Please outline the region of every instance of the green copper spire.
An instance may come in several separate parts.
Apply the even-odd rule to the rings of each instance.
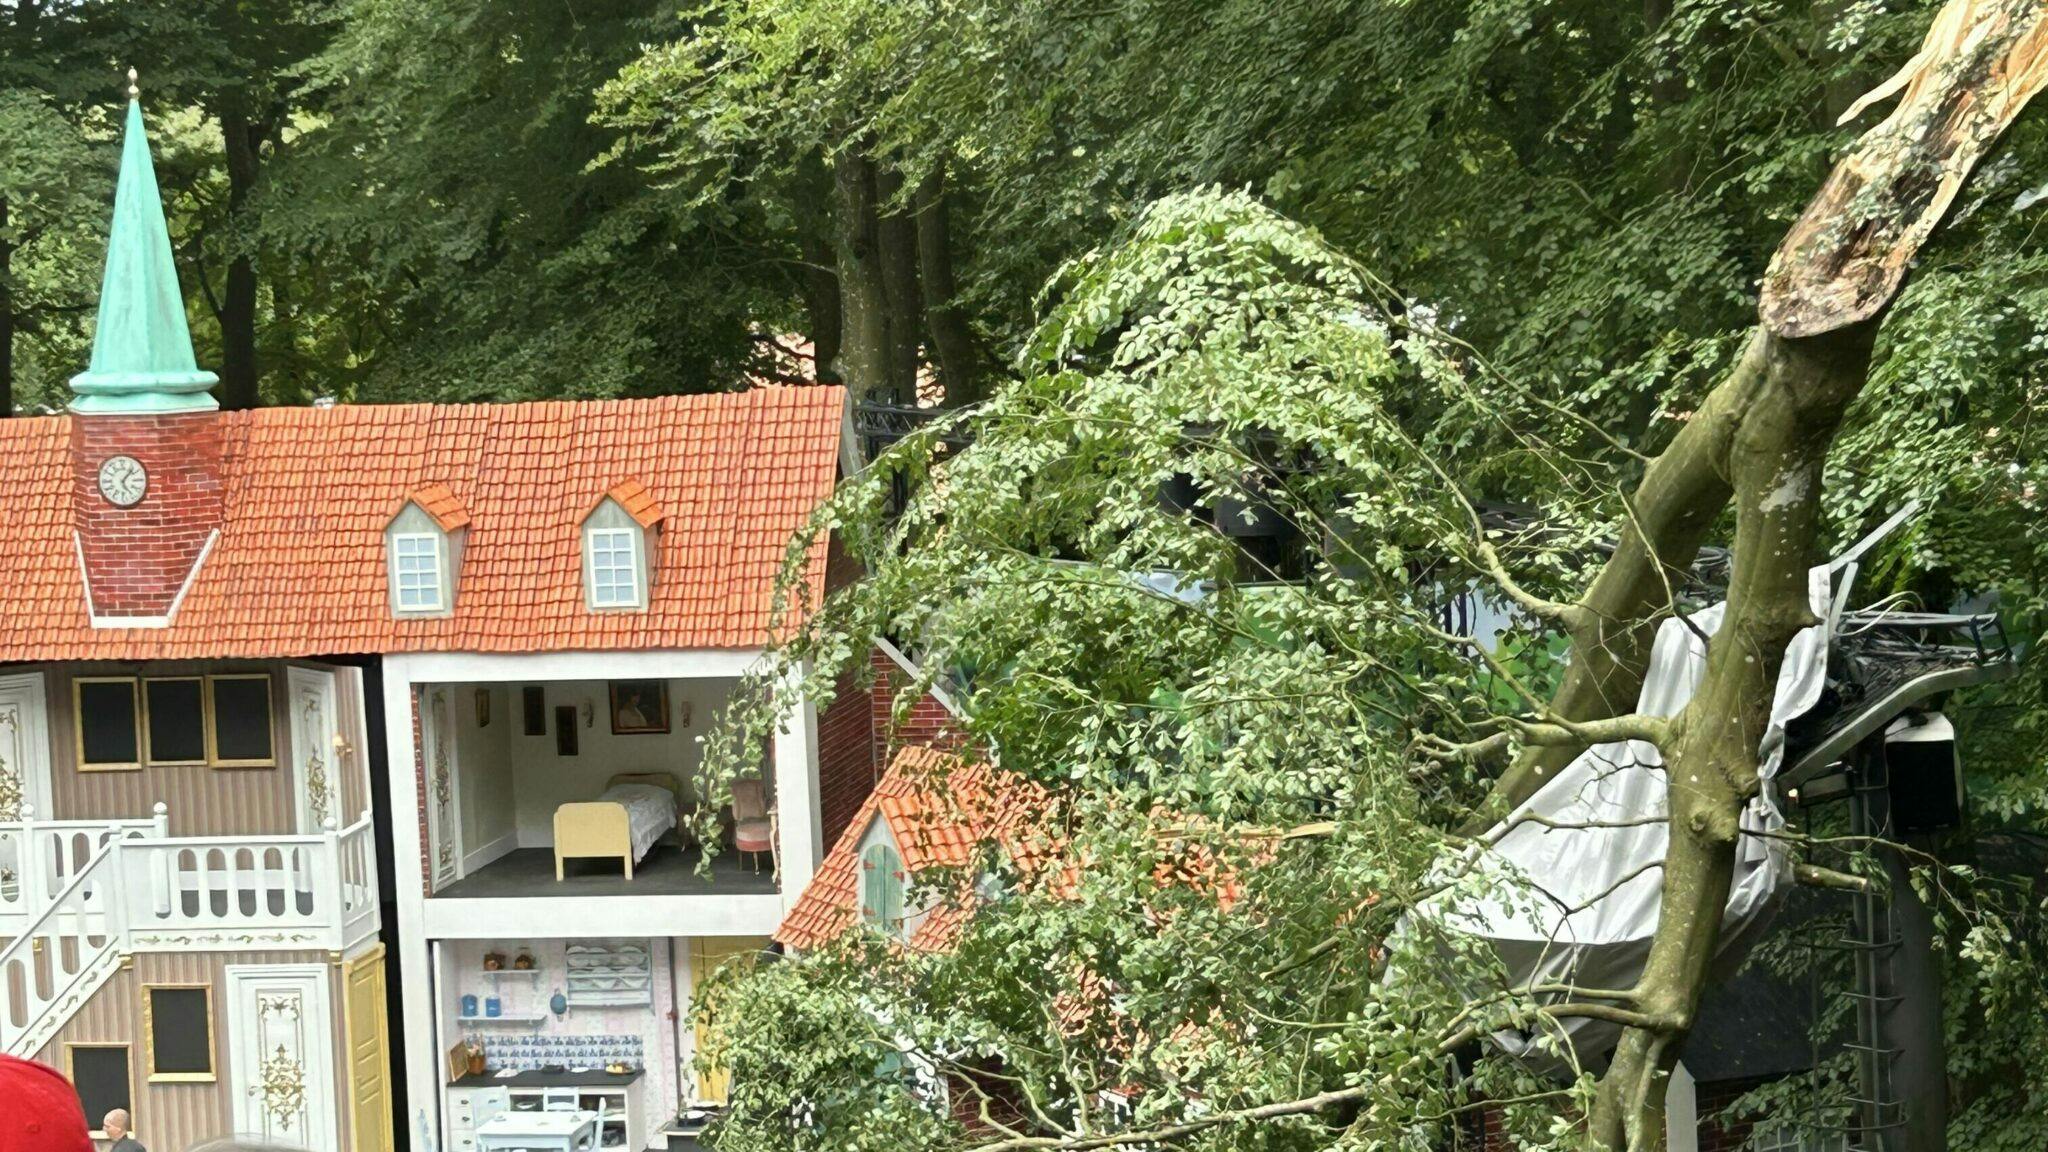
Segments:
[[[166,413],[213,410],[219,406],[207,390],[218,378],[197,368],[132,70],[130,99],[90,367],[69,382],[76,397],[69,407],[76,413]]]

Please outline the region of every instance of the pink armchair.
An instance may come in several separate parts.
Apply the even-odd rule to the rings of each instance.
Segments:
[[[764,781],[755,779],[735,781],[732,786],[733,842],[734,850],[751,856],[755,871],[759,871],[758,856],[764,852],[770,854],[772,874],[779,877],[779,857],[777,853],[777,820],[775,810],[767,804]]]

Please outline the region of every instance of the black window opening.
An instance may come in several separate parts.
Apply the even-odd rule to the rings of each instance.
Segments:
[[[69,1072],[90,1128],[99,1133],[105,1116],[116,1108],[131,1113],[131,1124],[136,1122],[130,1060],[130,1047],[126,1044],[69,1044],[67,1050]]]
[[[148,1076],[151,1081],[215,1081],[210,987],[203,985],[182,986],[149,986],[144,989],[148,1048]]]
[[[81,678],[73,681],[78,760],[81,770],[121,770],[141,767],[141,756],[138,723],[138,698],[137,681],[131,677],[117,678]]]
[[[541,736],[546,734],[546,715],[545,692],[543,686],[531,685],[522,688],[523,733],[528,736]]]
[[[217,766],[269,767],[275,765],[270,678],[267,674],[235,674],[209,677],[210,719],[212,745],[210,761]]]
[[[205,734],[205,685],[202,677],[146,678],[143,689],[145,712],[145,757],[149,763],[170,765],[203,764],[207,761]]]

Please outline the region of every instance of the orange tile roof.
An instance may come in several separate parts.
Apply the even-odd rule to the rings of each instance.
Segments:
[[[619,504],[623,510],[643,528],[651,528],[663,521],[664,515],[653,494],[636,479],[621,480],[604,494]]]
[[[894,837],[906,870],[913,877],[930,870],[961,867],[971,862],[975,848],[991,840],[999,842],[1021,866],[1028,866],[1042,853],[1034,838],[1024,834],[1033,820],[1045,817],[1047,799],[1040,789],[958,755],[921,746],[900,748],[887,771],[840,837],[778,929],[775,939],[788,947],[809,951],[839,936],[859,921],[859,845],[876,817],[884,820]],[[909,940],[911,947],[928,950],[949,947],[966,921],[972,894],[940,900]]]
[[[898,751],[888,770],[848,825],[778,929],[775,939],[788,947],[809,951],[841,935],[858,921],[860,901],[860,844],[875,817],[886,821],[910,876],[931,870],[969,865],[976,848],[992,841],[1000,845],[1013,863],[1048,891],[1069,898],[1079,889],[1080,865],[1066,854],[1055,800],[1043,787],[952,752],[908,745]],[[1227,911],[1245,896],[1238,869],[1219,859],[1215,851],[1188,835],[1196,826],[1163,813],[1154,830],[1161,850],[1152,875],[1161,888],[1183,886],[1208,895]],[[907,942],[911,947],[927,951],[951,948],[971,917],[977,897],[970,891],[943,894]],[[1254,862],[1268,862],[1285,834],[1251,828],[1238,834]]]
[[[408,503],[416,505],[438,525],[443,532],[452,532],[467,525],[469,521],[468,513],[446,484],[435,483],[416,490],[408,497]]]
[[[222,414],[225,517],[218,541],[168,628],[95,630],[89,621],[72,531],[69,416],[0,420],[0,660],[250,658],[420,651],[522,651],[757,646],[765,640],[776,575],[788,542],[835,483],[844,390],[815,385],[655,399],[480,405],[376,405],[266,409]],[[577,525],[622,476],[640,479],[652,500],[678,518],[659,549],[648,611],[591,613],[584,606]],[[470,517],[455,607],[448,617],[394,619],[388,603],[382,530],[407,497],[437,486]]]

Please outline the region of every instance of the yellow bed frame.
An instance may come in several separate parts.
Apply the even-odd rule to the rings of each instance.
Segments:
[[[553,822],[555,866],[557,882],[564,879],[563,863],[566,858],[615,857],[622,860],[625,880],[633,880],[634,867],[629,820],[624,806],[611,800],[561,804],[556,810]],[[621,784],[650,784],[667,789],[677,800],[680,818],[681,784],[671,773],[617,773],[608,780],[606,790]]]

